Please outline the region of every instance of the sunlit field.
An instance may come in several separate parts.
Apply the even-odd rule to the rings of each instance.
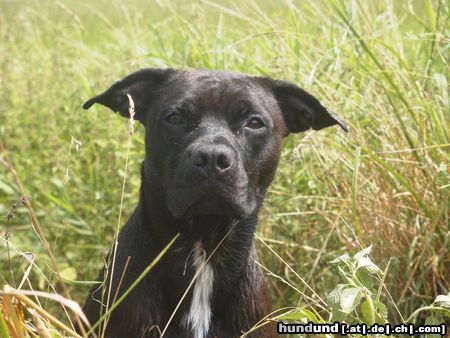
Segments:
[[[137,203],[140,180],[140,165],[144,155],[144,128],[137,124],[128,152],[129,122],[99,105],[88,111],[81,108],[83,102],[134,70],[146,67],[204,68],[242,72],[292,81],[309,92],[349,124],[348,135],[337,127],[291,135],[286,139],[276,179],[269,189],[257,228],[256,241],[273,302],[273,315],[267,319],[289,322],[406,323],[450,323],[449,130],[450,123],[449,102],[450,14],[448,1],[335,1],[125,1],[0,1],[0,290],[0,337],[55,337],[70,336],[78,309],[69,299],[82,305],[113,242],[123,198],[120,222],[124,223]]]

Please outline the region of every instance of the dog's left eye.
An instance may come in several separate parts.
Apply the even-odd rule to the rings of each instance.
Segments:
[[[171,113],[166,116],[165,120],[171,124],[176,125],[181,124],[182,122],[182,117],[177,113]]]
[[[251,118],[246,124],[245,127],[251,129],[259,129],[265,126],[261,119],[254,117],[255,118]]]

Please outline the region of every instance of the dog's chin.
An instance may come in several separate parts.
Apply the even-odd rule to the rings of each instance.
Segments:
[[[180,219],[185,218],[189,218],[197,216],[224,216],[233,219],[240,219],[245,217],[250,212],[245,208],[247,204],[235,201],[230,198],[223,197],[223,196],[207,194],[196,199],[184,200],[176,205],[168,206],[174,217]]]
[[[221,215],[225,216],[232,215],[234,211],[231,205],[221,198],[216,196],[206,196],[193,203],[187,210],[186,214],[195,216],[196,215]]]

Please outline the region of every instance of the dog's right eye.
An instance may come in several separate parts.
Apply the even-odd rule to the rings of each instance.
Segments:
[[[181,124],[182,122],[182,118],[180,114],[174,112],[167,115],[165,119],[168,123],[175,125]]]

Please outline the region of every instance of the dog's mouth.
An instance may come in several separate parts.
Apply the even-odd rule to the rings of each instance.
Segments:
[[[223,198],[219,196],[212,194],[207,194],[207,195],[194,202],[187,210],[186,214],[191,215],[229,215],[234,213],[234,207]]]
[[[198,187],[190,189],[178,189],[167,199],[169,209],[176,218],[183,218],[195,216],[230,216],[233,218],[241,218],[247,215],[250,207],[247,202],[246,194],[242,191],[235,192],[223,191],[226,189],[218,189],[216,185],[215,187]]]

